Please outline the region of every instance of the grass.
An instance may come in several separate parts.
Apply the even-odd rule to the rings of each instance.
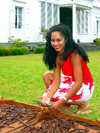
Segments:
[[[0,95],[3,97],[13,99],[16,101],[22,102],[24,103],[33,104],[33,100],[41,100],[37,97],[40,96],[45,92],[45,88],[44,83],[42,80],[42,76],[45,71],[49,71],[48,70],[42,60],[43,55],[41,54],[27,54],[29,55],[16,56],[12,56],[0,57]],[[90,63],[88,63],[88,65],[92,74],[94,80],[95,88],[94,93],[91,99],[88,101],[91,105],[89,109],[90,110],[92,110],[92,114],[82,114],[78,116],[86,118],[93,120],[100,119],[100,103],[99,105],[100,98],[100,51],[90,51],[92,52],[88,52]],[[68,114],[72,114],[70,112],[72,111],[77,107],[70,107],[70,111]]]

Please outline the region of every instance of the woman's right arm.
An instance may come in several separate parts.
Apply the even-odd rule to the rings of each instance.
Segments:
[[[38,98],[42,98],[42,102],[45,103],[49,104],[50,102],[51,97],[53,96],[58,89],[60,84],[60,70],[61,68],[59,64],[57,62],[56,64],[56,68],[54,68],[54,77],[53,82],[50,89],[49,94],[48,92],[47,96],[41,96]]]
[[[51,99],[51,98],[55,93],[58,89],[60,84],[60,66],[57,62],[56,64],[56,68],[54,68],[54,77],[53,82],[50,89],[49,94],[48,92],[47,97]]]

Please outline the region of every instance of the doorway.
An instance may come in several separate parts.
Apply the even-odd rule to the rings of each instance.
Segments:
[[[64,7],[60,7],[60,23],[65,24],[70,30],[72,34],[73,27],[72,29],[72,8]]]

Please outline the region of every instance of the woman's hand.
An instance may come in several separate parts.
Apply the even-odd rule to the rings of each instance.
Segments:
[[[41,98],[43,103],[49,104],[50,102],[50,98],[49,98],[46,96],[39,96],[39,98]]]
[[[51,104],[51,107],[49,109],[53,111],[60,111],[61,108],[65,102],[65,100],[59,100],[61,101],[57,101]]]

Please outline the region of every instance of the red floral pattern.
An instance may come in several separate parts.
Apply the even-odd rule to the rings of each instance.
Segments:
[[[60,101],[58,100],[62,99],[62,97],[66,95],[72,87],[73,86],[75,82],[71,80],[73,79],[72,78],[68,76],[65,76],[61,74],[61,81],[60,85],[58,89],[51,99],[51,101],[55,102],[56,101]],[[90,83],[83,83],[83,85],[80,89],[76,94],[76,95],[71,98],[68,102],[77,101],[85,101],[89,100],[92,96],[94,89],[94,83],[92,82]],[[46,92],[42,95],[47,95],[50,89],[51,85],[53,81],[52,79],[51,82],[51,83],[49,88],[46,87]]]

